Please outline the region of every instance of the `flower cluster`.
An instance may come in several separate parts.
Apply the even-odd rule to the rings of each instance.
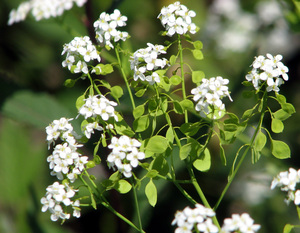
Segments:
[[[289,79],[287,74],[288,70],[288,68],[281,62],[282,58],[282,55],[276,55],[274,58],[271,54],[267,53],[266,57],[261,55],[255,58],[254,62],[252,64],[253,69],[246,75],[246,79],[250,82],[252,82],[255,89],[258,90],[262,84],[266,83],[267,84],[267,88],[266,89],[268,92],[273,91],[278,92],[279,90],[279,86]]]
[[[52,169],[51,175],[55,176],[60,180],[67,178],[70,182],[74,182],[79,174],[80,175],[84,168],[84,166],[88,161],[88,156],[82,156],[77,150],[77,148],[82,146],[81,144],[77,144],[74,131],[72,125],[69,123],[70,119],[62,118],[58,120],[54,120],[50,125],[46,127],[47,139],[49,145],[59,138],[64,142],[61,144],[57,144],[54,148],[52,154],[47,157],[47,161],[49,162],[49,168]]]
[[[134,79],[135,81],[139,79],[143,81],[145,81],[149,82],[149,84],[153,85],[154,83],[158,83],[160,82],[160,78],[157,72],[153,71],[159,68],[164,68],[167,64],[167,59],[165,58],[158,58],[158,56],[162,54],[166,54],[165,47],[161,45],[154,45],[150,43],[147,43],[148,47],[146,48],[139,49],[130,57],[131,68],[134,72]]]
[[[92,43],[89,37],[87,36],[83,36],[85,37],[76,37],[69,43],[64,45],[62,53],[63,56],[66,52],[66,59],[62,62],[62,66],[64,67],[68,67],[68,68],[71,72],[78,73],[82,72],[86,74],[88,73],[88,69],[87,62],[89,62],[92,60],[97,60],[99,63],[101,59],[96,48]]]
[[[51,214],[51,217],[50,217],[52,221],[56,221],[59,219],[65,220],[70,218],[70,214],[65,212],[64,211],[65,208],[61,207],[63,206],[67,207],[71,206],[73,210],[73,216],[79,218],[81,215],[79,205],[80,207],[80,201],[78,200],[72,201],[71,198],[73,198],[77,190],[75,190],[67,184],[66,183],[62,184],[58,182],[54,182],[53,184],[48,186],[46,189],[47,191],[44,197],[41,198],[42,210],[42,212],[47,212],[45,211],[49,210]]]
[[[222,103],[222,98],[226,96],[232,101],[232,100],[229,93],[228,88],[226,85],[229,83],[229,79],[223,79],[223,78],[219,76],[215,77],[217,78],[213,77],[209,79],[204,78],[201,80],[202,82],[199,86],[191,90],[191,92],[194,96],[193,95],[193,100],[198,103],[195,105],[196,111],[199,111],[201,116],[204,117],[208,117],[210,113],[212,115],[214,115],[210,118],[214,118],[218,117],[214,114],[217,113],[220,117],[225,108],[225,106],[223,102]]]
[[[126,135],[122,135],[120,138],[114,137],[111,139],[111,143],[112,144],[108,145],[108,148],[112,149],[112,152],[108,155],[107,160],[109,164],[109,167],[117,167],[117,168],[124,176],[128,178],[132,176],[132,168],[134,168],[138,166],[139,160],[141,160],[145,158],[145,154],[142,152],[138,151],[138,149],[141,145],[141,144],[138,140],[130,138]]]
[[[293,201],[295,205],[299,205],[300,203],[300,189],[296,189],[296,185],[300,182],[300,168],[298,171],[293,168],[289,168],[289,170],[288,171],[280,172],[273,180],[271,185],[271,189],[274,189],[277,185],[283,191],[287,192],[287,196],[286,201],[288,203],[291,201]]]
[[[79,110],[79,114],[85,117],[85,119],[92,117],[95,117],[99,116],[101,117],[103,121],[107,121],[112,117],[118,122],[118,118],[113,107],[117,105],[117,103],[108,100],[105,96],[101,95],[95,95],[93,96],[89,96],[86,100],[85,98],[85,103],[83,104]],[[97,125],[95,128],[97,129]],[[101,130],[103,129],[99,129],[97,130]]]
[[[231,218],[228,218],[224,219],[224,223],[221,230],[222,233],[238,232],[243,233],[252,233],[256,232],[260,229],[260,225],[258,224],[254,224],[254,220],[250,217],[248,213],[244,213],[241,215],[237,214],[233,214]]]
[[[167,32],[167,35],[171,37],[172,36],[176,33],[182,35],[187,33],[188,32],[194,34],[197,32],[197,28],[195,24],[193,23],[192,22],[192,18],[196,16],[196,14],[194,11],[190,10],[184,5],[180,4],[180,2],[178,1],[174,3],[162,8],[160,13],[158,17],[161,21],[162,24],[165,28]]]
[[[75,2],[79,8],[80,7],[83,6],[86,2],[88,0],[34,0],[30,0],[20,4],[18,8],[11,11],[9,17],[8,25],[11,25],[18,22],[23,21],[25,20],[30,11],[35,19],[36,20],[38,21],[42,19],[47,19],[51,17],[56,17],[62,15],[65,10],[70,10],[73,6]]]
[[[112,14],[107,14],[109,13],[104,12],[100,14],[99,19],[94,22],[94,26],[96,35],[96,39],[101,43],[105,43],[105,45],[110,46],[108,47],[114,48],[114,46],[112,42],[117,42],[121,40],[124,41],[129,37],[128,33],[124,31],[120,31],[116,28],[126,26],[127,17],[121,15],[120,11],[116,9]]]
[[[175,219],[172,221],[172,225],[177,225],[177,229],[176,227],[175,233],[181,233],[183,232],[188,233],[192,233],[195,226],[197,228],[197,232],[203,232],[208,233],[206,232],[217,233],[218,231],[218,227],[214,225],[211,218],[215,215],[214,211],[211,209],[207,208],[200,204],[196,204],[195,208],[193,209],[189,207],[184,208],[182,211],[177,211],[175,215]]]

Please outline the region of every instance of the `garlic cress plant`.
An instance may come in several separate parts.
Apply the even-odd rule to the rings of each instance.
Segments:
[[[72,125],[72,119],[61,118],[53,121],[46,129],[48,146],[53,152],[47,159],[51,174],[59,180],[47,187],[45,196],[41,200],[43,213],[48,210],[51,214],[52,221],[69,219],[72,211],[74,217],[80,217],[83,206],[91,206],[96,209],[104,206],[139,232],[144,232],[137,193],[137,189],[143,188],[149,204],[154,207],[159,197],[154,180],[162,179],[175,185],[182,194],[195,208],[187,207],[177,212],[172,224],[177,226],[174,232],[257,232],[260,227],[247,213],[234,214],[220,225],[216,211],[241,167],[246,156],[251,156],[253,164],[258,162],[268,141],[272,155],[279,159],[290,158],[290,149],[286,143],[272,138],[273,133],[281,133],[284,128],[284,123],[295,111],[293,105],[287,102],[285,97],[279,93],[279,88],[288,78],[288,69],[281,61],[283,56],[267,54],[257,56],[252,64],[252,69],[245,77],[244,85],[249,89],[248,93],[256,96],[257,102],[253,107],[245,111],[241,118],[233,113],[226,111],[224,97],[232,102],[229,87],[230,77],[206,77],[203,71],[193,69],[185,60],[185,53],[191,53],[200,63],[203,57],[201,40],[194,41],[190,35],[196,33],[199,29],[193,21],[196,14],[178,1],[163,8],[158,16],[164,30],[161,34],[171,40],[163,45],[156,45],[148,42],[146,47],[133,52],[125,49],[122,42],[130,39],[129,33],[117,29],[126,25],[127,19],[117,8],[112,14],[103,12],[93,24],[96,36],[97,45],[92,44],[93,39],[88,36],[76,37],[69,43],[64,45],[62,54],[65,58],[61,65],[73,73],[80,74],[79,78],[65,80],[66,87],[72,87],[83,79],[87,79],[90,83],[86,90],[76,101],[78,112],[76,118],[81,120],[81,132],[75,132]],[[209,145],[213,136],[219,140],[220,158],[224,166],[230,166],[228,180],[216,203],[209,203],[196,177],[196,173],[210,171],[212,160]],[[123,195],[132,191],[139,223],[133,222],[115,210],[104,195],[113,188]],[[116,111],[117,107],[122,105],[123,90],[121,86],[112,86],[104,77],[118,70],[126,86],[131,104],[133,123],[129,124],[124,113]],[[290,174],[283,173],[273,182],[272,187],[283,186],[283,191],[289,191],[289,199],[299,204],[300,194],[295,189],[295,182],[299,182],[299,174],[291,170],[294,178],[289,182]],[[239,148],[232,164],[228,165],[224,145],[232,144],[248,128],[255,128],[251,139]],[[98,165],[110,167],[111,174],[108,179],[98,181],[89,173],[89,169]],[[189,177],[185,180],[177,180],[178,170],[174,163],[175,157],[180,159]],[[91,138],[96,139],[92,157],[85,156],[82,149]],[[9,24],[25,19],[29,8],[17,17],[15,11],[11,15]],[[196,198],[191,196],[182,184],[190,184],[198,194]],[[265,114],[271,115],[271,127],[264,126]],[[179,123],[172,118],[173,113],[181,116],[184,121]],[[191,76],[193,87],[189,91],[186,85]],[[278,109],[269,106],[270,101],[278,103]],[[102,154],[101,148],[109,148],[109,154]],[[79,195],[83,189],[89,193],[86,197]],[[174,55],[169,53],[171,47],[177,50]],[[102,136],[95,138],[95,130],[99,131]],[[131,67],[130,74],[124,67]],[[199,129],[207,133],[199,135]],[[85,1],[76,1],[81,6]],[[37,7],[32,3],[31,8]]]

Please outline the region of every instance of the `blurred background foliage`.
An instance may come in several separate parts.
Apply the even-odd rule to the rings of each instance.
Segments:
[[[157,17],[162,7],[173,2],[168,0],[91,0],[90,19],[85,15],[86,9],[75,7],[61,17],[37,22],[31,16],[23,22],[7,26],[9,12],[20,4],[22,0],[1,0],[0,5],[0,138],[0,232],[18,233],[37,232],[51,233],[70,232],[129,232],[128,226],[120,221],[105,209],[100,207],[96,211],[91,208],[84,208],[80,219],[72,219],[63,224],[51,222],[48,213],[41,213],[40,198],[44,195],[46,187],[53,182],[46,160],[48,154],[44,129],[50,122],[63,116],[71,118],[76,116],[75,100],[85,89],[85,81],[80,81],[71,89],[63,86],[64,80],[76,77],[61,67],[62,58],[61,53],[63,44],[71,41],[75,35],[89,35],[84,25],[90,20],[96,20],[100,13],[117,7],[128,18],[126,30],[131,34],[131,43],[126,46],[133,51],[145,47],[147,42],[162,44],[166,38],[157,35],[162,29]],[[241,84],[255,55],[270,53],[274,55],[281,53],[284,57],[284,64],[289,67],[289,81],[282,86],[280,91],[295,107],[297,112],[286,122],[284,132],[273,136],[288,143],[292,152],[292,159],[279,161],[272,158],[268,150],[264,150],[264,155],[254,167],[249,157],[218,210],[217,215],[220,220],[235,213],[249,212],[256,222],[262,225],[260,232],[281,232],[286,223],[299,224],[295,207],[284,203],[284,194],[277,190],[270,191],[269,187],[273,176],[289,167],[300,168],[299,150],[300,138],[300,120],[298,111],[300,107],[300,42],[299,37],[300,25],[299,0],[276,1],[280,7],[274,7],[274,1],[268,0],[240,1],[186,0],[181,2],[197,13],[194,22],[200,27],[200,31],[192,37],[204,42],[204,61],[194,61],[187,52],[185,60],[196,70],[203,70],[207,77],[220,75],[230,80],[230,88],[234,102],[226,105],[227,109],[241,117],[243,112],[254,104],[253,98],[246,98]],[[159,191],[157,207],[153,210],[147,202],[144,193],[138,193],[146,232],[173,232],[174,228],[170,226],[175,212],[189,204],[173,186],[160,181],[155,181]],[[223,167],[219,159],[218,142],[211,141],[210,148],[214,160],[210,172],[197,174],[200,185],[213,205],[219,196],[224,186],[232,161],[240,142],[226,147],[228,165]],[[110,196],[111,204],[125,215],[134,218],[135,214],[130,203],[131,195],[121,196],[113,191]],[[113,84],[123,83],[117,73],[106,78]],[[101,166],[93,171],[97,177],[106,176]],[[124,96],[120,108],[125,111],[129,99]],[[243,140],[247,141],[249,131],[245,133]],[[269,123],[265,121],[265,127],[269,128]],[[91,153],[86,147],[86,155]],[[231,6],[232,2],[239,3]],[[184,173],[178,175],[185,177]]]

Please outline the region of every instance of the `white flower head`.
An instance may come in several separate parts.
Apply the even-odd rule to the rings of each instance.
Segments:
[[[193,97],[193,101],[197,102],[195,107],[196,111],[199,111],[202,117],[207,117],[209,116],[215,118],[222,115],[222,113],[225,109],[225,105],[222,101],[222,98],[227,96],[232,102],[232,99],[228,90],[227,85],[230,81],[219,76],[217,78],[213,77],[209,79],[204,78],[201,80],[201,84],[197,87],[191,90],[191,92],[194,96]]]
[[[85,37],[76,37],[69,43],[64,45],[62,53],[62,55],[66,54],[66,59],[62,62],[62,66],[68,68],[71,72],[78,73],[83,73],[87,74],[88,72],[88,67],[87,63],[91,61],[92,60],[97,60],[99,63],[101,59],[98,52],[96,48],[92,43],[89,37],[87,36],[83,36]]]
[[[288,80],[288,76],[287,73],[289,70],[281,61],[283,57],[279,54],[274,56],[268,53],[267,52],[266,56],[260,55],[256,57],[252,64],[252,69],[246,76],[246,80],[252,83],[255,89],[258,90],[261,86],[265,84],[267,92],[273,91],[278,93],[280,89],[279,88],[284,82]]]
[[[138,166],[140,160],[142,160],[146,157],[144,153],[139,151],[138,149],[141,145],[141,143],[137,140],[133,138],[131,138],[125,135],[122,135],[122,136],[118,138],[116,137],[112,137],[111,142],[108,146],[109,149],[112,149],[112,152],[108,155],[107,159],[108,165],[111,168],[115,169],[115,168],[121,172],[127,178],[132,176],[132,169]]]
[[[127,32],[120,31],[116,28],[126,26],[127,17],[122,15],[118,9],[115,9],[113,13],[111,14],[105,13],[107,12],[102,12],[99,17],[94,23],[95,32],[96,34],[96,39],[100,42],[98,43],[103,43],[108,46],[112,48],[114,48],[113,42],[117,42],[121,40],[124,41],[130,36]]]
[[[196,29],[196,25],[192,22],[192,18],[196,16],[196,14],[194,11],[190,10],[184,5],[180,4],[180,2],[178,1],[174,3],[162,8],[160,13],[158,16],[167,33],[166,34],[171,37],[175,34],[177,34],[182,35],[187,33],[188,32],[195,34],[197,30]]]

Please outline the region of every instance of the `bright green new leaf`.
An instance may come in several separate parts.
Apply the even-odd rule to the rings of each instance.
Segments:
[[[115,184],[113,188],[119,192],[119,193],[123,194],[127,193],[131,190],[132,186],[128,181],[124,180],[118,180]]]
[[[205,76],[204,72],[202,71],[193,71],[192,74],[192,79],[193,83],[194,83],[196,84],[201,82],[201,81]]]
[[[144,88],[139,90],[134,94],[138,97],[142,97],[145,93],[147,89],[148,88]]]
[[[262,151],[262,150],[264,147],[267,141],[267,139],[266,135],[262,132],[261,131],[257,134],[254,145],[254,149],[259,152]]]
[[[271,148],[273,156],[279,159],[283,159],[290,158],[291,154],[290,148],[289,147],[285,142],[277,140],[273,140],[272,138],[272,146]]]
[[[292,115],[288,113],[282,109],[280,109],[273,114],[276,119],[283,121],[287,119]]]
[[[135,119],[137,119],[141,117],[144,113],[145,109],[144,110],[144,105],[140,105],[136,107],[133,111],[133,115]]]
[[[168,141],[165,137],[158,135],[151,137],[148,142],[146,148],[146,150],[148,150],[154,153],[161,153],[165,152],[168,147]]]
[[[276,94],[276,98],[278,102],[282,105],[282,104],[286,103],[286,99],[284,95],[278,94]]]
[[[283,110],[291,115],[295,113],[296,112],[294,106],[292,104],[288,103],[283,103],[285,104],[281,104],[281,106]]]
[[[286,224],[284,228],[283,233],[289,233],[293,230],[295,226],[290,224]]]
[[[85,99],[85,95],[82,95],[78,97],[76,101],[76,107],[78,110],[84,105],[85,101],[84,101]]]
[[[195,59],[200,60],[202,60],[204,58],[203,55],[202,51],[198,49],[193,49],[195,50],[192,50],[193,55]]]
[[[177,75],[173,75],[170,79],[171,80],[169,80],[171,84],[175,86],[180,84],[181,82],[181,77]]]
[[[133,124],[133,128],[135,132],[142,132],[146,130],[149,126],[150,120],[149,122],[149,117],[148,115],[144,115],[139,118],[134,120]]]
[[[105,75],[109,74],[113,72],[113,66],[110,64],[103,64],[102,63],[98,64],[95,68],[96,68],[96,74],[98,75],[102,74],[100,75]]]
[[[191,100],[187,99],[180,101],[180,104],[184,110],[193,110],[194,108],[194,104]]]
[[[113,86],[111,89],[111,95],[116,99],[118,99],[123,96],[123,89],[119,86]]]
[[[199,49],[199,50],[203,48],[203,43],[200,41],[197,41],[193,42],[193,44],[195,49]]]
[[[146,186],[145,189],[145,193],[147,198],[150,205],[154,207],[156,205],[157,201],[157,190],[155,185],[152,180],[151,178],[149,182]]]
[[[76,80],[71,79],[67,79],[66,81],[65,79],[64,86],[71,88],[72,87],[73,87],[76,82]]]
[[[282,121],[278,119],[274,118],[273,117],[271,124],[271,128],[274,133],[281,133],[283,131],[284,127],[284,125]]]
[[[193,163],[193,166],[198,170],[204,172],[206,172],[210,169],[211,165],[211,158],[209,150],[206,148],[204,151],[204,153],[202,153],[200,159],[196,159]]]
[[[174,139],[174,133],[172,127],[169,127],[166,133],[166,137],[171,144],[173,143]]]
[[[169,60],[170,62],[171,67],[172,66],[175,65],[177,57],[178,56],[172,55]]]

